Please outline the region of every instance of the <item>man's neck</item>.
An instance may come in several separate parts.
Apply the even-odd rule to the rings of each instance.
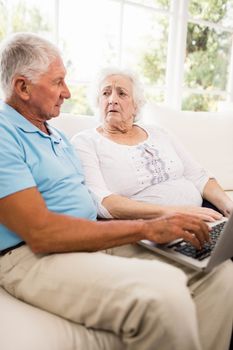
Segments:
[[[41,118],[29,111],[26,105],[22,103],[17,103],[17,101],[7,100],[5,102],[19,113],[26,119],[35,126],[43,132],[47,134],[49,134],[49,132],[46,125],[46,119]]]

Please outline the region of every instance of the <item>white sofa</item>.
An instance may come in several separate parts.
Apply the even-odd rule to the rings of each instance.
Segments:
[[[0,350],[94,350],[97,343],[101,349],[112,350],[116,349],[123,350],[122,345],[113,335],[109,334],[109,341],[112,347],[107,347],[98,336],[93,333],[88,334],[82,326],[76,325],[63,319],[43,311],[37,309],[13,298],[0,288]],[[147,105],[144,114],[146,123],[159,123],[172,130],[184,143],[195,157],[201,163],[214,174],[222,186],[233,199],[233,139],[232,135],[233,127],[233,113],[178,112],[165,108],[158,107],[153,105]],[[65,132],[69,138],[82,129],[95,126],[98,122],[94,117],[74,116],[64,114],[50,122]],[[89,347],[84,346],[82,341],[85,337],[89,337]]]

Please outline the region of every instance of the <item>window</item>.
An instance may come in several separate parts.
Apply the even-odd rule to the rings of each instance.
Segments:
[[[199,0],[90,0],[80,1],[62,0],[41,1],[31,0],[0,0],[0,42],[8,33],[20,31],[32,31],[46,37],[57,44],[61,49],[68,73],[67,82],[73,96],[63,106],[63,111],[81,114],[92,114],[87,98],[87,94],[90,83],[99,69],[108,65],[119,66],[129,66],[138,72],[144,83],[148,100],[160,103],[165,103],[171,107],[189,110],[217,110],[219,101],[233,101],[233,64],[232,45],[233,23],[233,0]]]
[[[231,56],[232,39],[233,29],[233,2],[224,0],[216,1],[203,1],[191,0],[188,7],[189,14],[186,49],[186,55],[184,67],[184,90],[182,102],[183,109],[206,110],[216,110],[219,101],[230,99],[231,92],[228,87],[229,81],[232,77],[230,76]]]

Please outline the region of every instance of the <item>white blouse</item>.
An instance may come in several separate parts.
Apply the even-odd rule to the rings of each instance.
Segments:
[[[83,166],[87,185],[97,206],[99,216],[106,218],[110,218],[111,216],[101,203],[104,198],[112,194],[116,194],[124,196],[134,200],[152,203],[159,205],[182,205],[201,206],[203,189],[209,178],[208,174],[198,163],[194,161],[190,155],[176,139],[163,129],[156,126],[150,126],[138,125],[146,131],[148,136],[146,140],[136,145],[131,146],[118,144],[101,135],[96,129],[84,130],[73,137],[72,142],[76,149],[81,159]]]

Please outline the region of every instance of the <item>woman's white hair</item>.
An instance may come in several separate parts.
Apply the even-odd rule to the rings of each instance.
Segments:
[[[96,78],[93,83],[91,89],[91,96],[90,96],[92,104],[94,108],[94,109],[99,111],[99,103],[100,91],[101,85],[104,80],[110,76],[115,75],[120,75],[128,78],[132,83],[133,96],[133,100],[136,106],[136,115],[134,119],[134,121],[136,121],[140,119],[141,115],[141,110],[145,103],[144,92],[144,91],[143,87],[136,74],[136,73],[129,69],[123,69],[115,67],[108,67],[101,70],[100,70],[96,77]]]
[[[58,57],[61,57],[58,48],[47,40],[31,33],[16,33],[11,36],[2,42],[0,52],[0,79],[3,92],[6,98],[12,97],[13,89],[13,85],[12,87],[13,80],[17,75],[21,75],[27,78],[34,83],[38,81],[39,77],[47,71],[50,64]]]

